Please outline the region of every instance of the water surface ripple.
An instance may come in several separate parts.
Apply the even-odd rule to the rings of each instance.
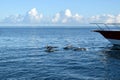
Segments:
[[[0,31],[0,80],[120,80],[120,50],[116,50],[112,48],[112,45],[99,34],[97,33],[91,32],[92,29],[82,28],[77,28],[67,29],[63,28],[59,29],[55,28],[48,29],[50,28],[15,28],[11,29],[7,28],[1,28]],[[67,46],[69,45],[73,45],[71,46],[76,47],[86,48],[86,50],[81,51],[67,50],[62,49]],[[45,51],[47,45],[54,46],[58,47],[56,48],[57,50],[53,52],[45,52]]]

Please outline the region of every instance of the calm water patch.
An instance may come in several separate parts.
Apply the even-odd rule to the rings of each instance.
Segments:
[[[60,29],[54,28],[6,28],[1,28],[0,31],[0,80],[120,80],[120,54],[120,50],[118,50],[112,49],[112,45],[98,33],[91,32],[92,29],[84,28],[62,28]],[[84,48],[87,50],[78,51],[80,50],[76,51],[72,49],[68,50],[64,50],[64,46],[65,47],[69,45],[71,45],[74,47],[80,48]],[[49,52],[51,53],[44,51],[46,50],[45,46],[56,46],[57,51]]]

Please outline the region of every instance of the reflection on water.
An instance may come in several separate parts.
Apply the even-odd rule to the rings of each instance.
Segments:
[[[116,59],[120,59],[120,47],[118,46],[113,46],[111,47],[110,47],[106,50],[102,51],[105,53],[103,54],[106,54],[108,58],[110,57]]]
[[[104,66],[106,70],[106,80],[120,80],[120,76],[119,78],[120,74],[120,48],[117,47],[119,46],[111,46],[113,47],[108,47],[108,48],[103,50],[102,52],[104,56],[104,61],[103,59]]]

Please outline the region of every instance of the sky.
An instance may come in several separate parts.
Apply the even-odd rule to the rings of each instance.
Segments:
[[[0,26],[21,26],[42,26],[46,25],[49,26],[76,26],[85,25],[89,25],[89,23],[97,22],[110,23],[120,23],[120,0],[1,0],[0,3]]]

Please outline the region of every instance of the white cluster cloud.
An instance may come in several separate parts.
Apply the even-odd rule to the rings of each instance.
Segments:
[[[54,23],[57,23],[60,19],[60,15],[61,17],[60,13],[56,13],[55,17],[52,19],[53,24]]]
[[[13,24],[20,23],[22,20],[23,22],[23,16],[21,15],[11,15],[6,17],[0,22],[3,23],[15,23]]]
[[[87,24],[95,22],[111,23],[120,23],[120,14],[116,15],[106,14],[93,16],[87,17],[81,15],[77,13],[73,14],[70,9],[67,9],[64,11],[59,12],[52,16],[43,16],[43,14],[38,12],[39,11],[35,8],[33,8],[24,15],[11,15],[6,17],[2,20],[1,21],[0,23],[5,24],[3,23],[8,24],[6,23],[11,24],[36,24],[40,25],[40,24],[44,25],[48,24],[46,25],[51,25],[49,24],[54,25],[52,24],[61,25],[74,25]]]
[[[102,14],[104,15],[99,15],[93,16],[89,18],[89,22],[97,22],[110,23],[120,23],[120,14],[115,16],[116,15],[106,14]]]
[[[43,18],[43,14],[42,13],[38,13],[37,9],[35,8],[32,9],[26,13],[26,15],[24,17],[23,21],[26,23],[40,23],[40,22]]]
[[[66,9],[65,14],[65,16],[70,17],[72,17],[72,14],[70,10],[68,9]]]
[[[72,14],[72,12],[68,9],[66,9],[63,13],[63,11],[55,14],[55,15],[52,20],[52,23],[56,23],[67,24],[80,24],[82,22],[83,18],[84,17],[80,15],[76,13],[77,14]]]
[[[45,16],[44,17],[42,13],[38,13],[37,9],[35,8],[32,9],[26,13],[27,14],[20,16],[22,15],[15,15],[9,16],[2,20],[2,24],[4,21],[4,23],[19,24],[19,23],[22,24],[22,23],[25,24],[59,24],[57,25],[62,24],[76,24],[74,25],[79,24],[82,22],[83,16],[80,15],[76,13],[77,14],[72,14],[72,12],[68,9],[67,9],[64,11],[59,12],[57,13],[52,17],[48,16],[50,17]]]
[[[116,22],[119,23],[120,23],[120,14],[116,16]]]
[[[34,8],[29,11],[24,15],[11,15],[4,18],[1,22],[2,23],[6,23],[17,24],[21,23],[22,24],[35,24],[40,23],[41,19],[42,21],[43,15],[42,13],[38,13],[37,9],[35,8]]]

